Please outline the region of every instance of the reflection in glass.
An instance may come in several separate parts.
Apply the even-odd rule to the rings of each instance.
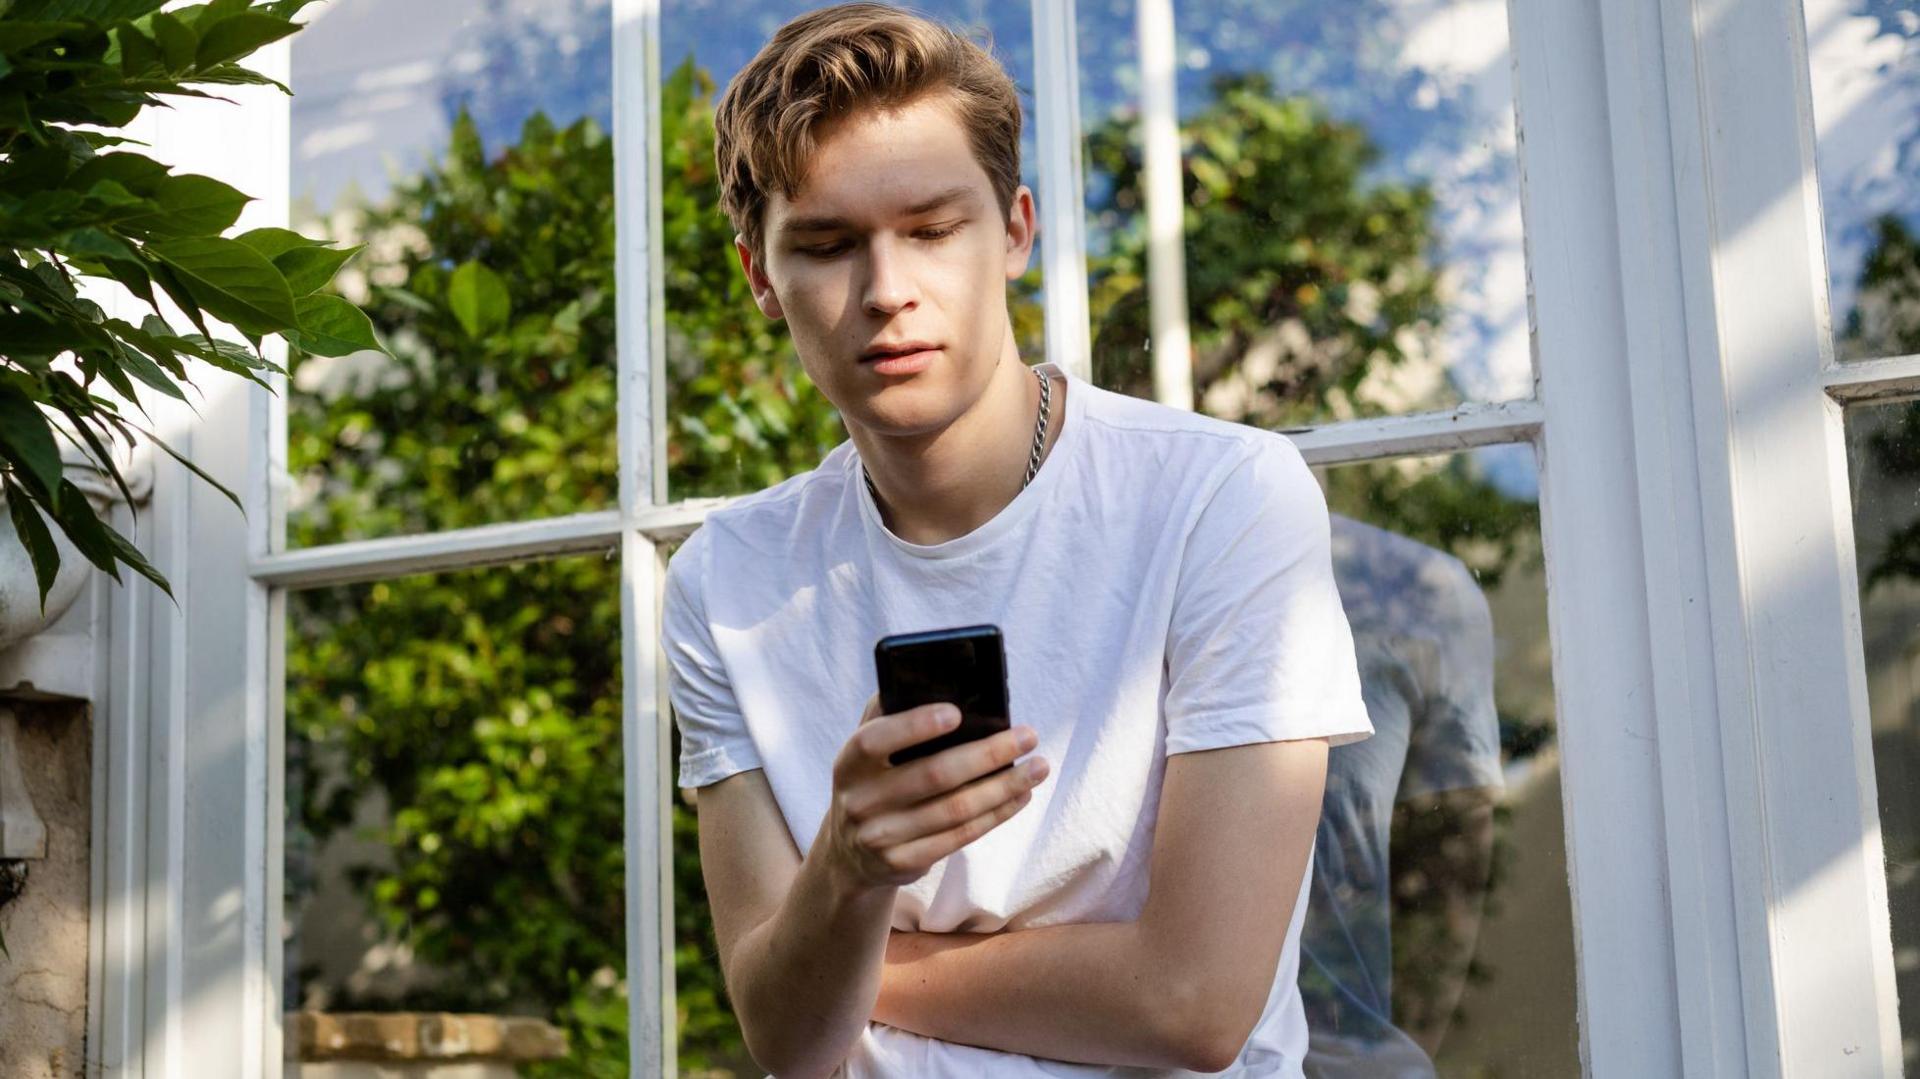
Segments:
[[[611,16],[608,0],[424,0],[402,4],[337,0],[305,9],[310,24],[292,40],[293,227],[344,246],[366,245],[329,286],[368,311],[395,359],[368,352],[336,359],[292,354],[288,398],[289,542],[298,546],[598,510],[615,504],[614,283],[611,111]]]
[[[1920,1074],[1920,400],[1848,408],[1845,427],[1851,483],[1871,731],[1888,886],[1905,1070]]]
[[[1913,353],[1920,333],[1920,80],[1920,4],[1914,0],[1805,0],[1819,177],[1836,356],[1850,360]]]
[[[1498,401],[1531,395],[1532,376],[1506,14],[1498,0],[1375,0],[1340,5],[1291,0],[1184,0],[1175,5],[1177,81],[1186,204],[1186,276],[1196,405],[1210,414],[1267,427],[1445,407],[1463,400]],[[1139,71],[1132,0],[1083,0],[1078,10],[1095,376],[1103,386],[1151,397]]]
[[[846,434],[838,414],[805,374],[783,323],[768,320],[754,304],[732,246],[733,230],[721,210],[714,162],[713,109],[722,91],[783,23],[822,4],[800,0],[684,0],[663,6],[661,57],[667,72],[662,116],[669,430],[666,438],[672,499],[750,493],[815,466]],[[1022,130],[1022,180],[1038,191],[1033,135],[1031,12],[1027,0],[929,0],[912,8],[961,29],[1000,60],[1019,90],[1025,112]],[[1042,256],[1036,246],[1026,275],[1009,285],[1008,305],[1022,358],[1031,364],[1045,358],[1040,289]]]
[[[483,1014],[533,1017],[546,1025],[545,1050],[515,1062],[524,1076],[624,1075],[627,1063],[623,793],[618,562],[586,556],[292,593],[287,601],[285,923],[283,997],[290,1011]],[[551,1055],[562,1033],[565,1055]]]
[[[1326,471],[1336,578],[1352,630],[1374,737],[1332,750],[1302,951],[1300,983],[1312,1039],[1306,1074],[1315,1078],[1579,1074],[1573,955],[1538,513],[1529,447],[1508,445],[1467,455],[1343,466]]]

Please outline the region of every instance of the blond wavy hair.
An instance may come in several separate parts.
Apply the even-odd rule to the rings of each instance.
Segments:
[[[1020,179],[1021,110],[1015,84],[989,52],[956,31],[917,12],[878,3],[844,3],[806,13],[786,23],[730,82],[716,107],[715,156],[721,190],[721,206],[759,264],[763,260],[765,212],[772,191],[792,200],[806,179],[816,150],[832,125],[858,110],[902,108],[932,94],[944,95],[964,129],[973,154],[990,180],[1004,217],[1009,214]]]

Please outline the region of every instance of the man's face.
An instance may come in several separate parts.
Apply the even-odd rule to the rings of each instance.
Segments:
[[[818,147],[804,186],[793,201],[773,192],[764,215],[765,254],[758,267],[743,242],[736,245],[759,307],[769,318],[785,319],[806,372],[851,425],[901,436],[938,432],[971,407],[984,391],[1007,343],[1006,282],[1024,274],[1031,253],[1033,208],[1030,190],[1019,187],[1009,216],[1002,217],[988,177],[971,153],[962,126],[941,97],[928,97],[896,111],[866,110],[827,130]],[[911,341],[935,346],[917,371],[888,373],[867,353]]]

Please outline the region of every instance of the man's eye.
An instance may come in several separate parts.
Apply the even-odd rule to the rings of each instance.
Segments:
[[[961,224],[957,223],[951,226],[941,229],[929,229],[920,231],[922,238],[931,239],[938,239],[950,236],[960,230]]]
[[[803,254],[817,258],[828,258],[837,255],[844,249],[844,245],[828,245],[821,247],[811,247],[798,249]]]

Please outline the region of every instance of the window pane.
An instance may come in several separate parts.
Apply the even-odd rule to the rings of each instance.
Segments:
[[[1573,944],[1534,458],[1528,446],[1505,446],[1468,454],[1342,466],[1322,471],[1332,511],[1335,572],[1354,637],[1374,737],[1332,749],[1299,977],[1312,1037],[1308,1077],[1580,1075]]]
[[[289,1024],[288,1057],[323,1060],[322,1046],[302,1046],[301,1031],[355,1012],[384,1013],[372,1033],[407,1041],[420,1013],[531,1017],[538,1022],[499,1058],[532,1076],[623,1075],[627,1066],[619,564],[595,555],[566,559],[293,593],[288,599],[286,714],[285,997],[291,1010],[314,1014]]]
[[[714,167],[713,108],[725,86],[784,22],[821,4],[802,0],[681,0],[662,6],[662,60],[667,80],[663,113],[667,347],[669,483],[672,499],[748,493],[812,468],[847,435],[838,413],[807,375],[782,322],[770,321],[756,308],[732,246],[733,230],[719,207],[719,186]],[[990,49],[1016,83],[1022,101],[1022,182],[1038,191],[1033,134],[1031,12],[1027,0],[930,0],[913,8],[957,27]],[[1027,363],[1044,360],[1040,256],[1037,244],[1026,274],[1009,285],[1008,303],[1018,346]]]
[[[1905,1068],[1909,1074],[1920,1074],[1920,401],[1850,407],[1846,422],[1872,738],[1888,883]]]
[[[1848,360],[1920,353],[1920,4],[1914,0],[1804,0],[1817,137],[1817,165],[1823,211],[1836,356]]]
[[[616,503],[610,13],[607,0],[505,0],[489,3],[337,1],[309,8],[311,23],[292,43],[294,228],[350,246],[366,244],[329,286],[367,309],[395,359],[368,352],[337,359],[293,354],[288,398],[289,542],[295,546],[477,525],[609,507]]]
[[[1270,427],[1528,397],[1533,383],[1506,14],[1500,0],[1376,0],[1339,4],[1292,0],[1182,0],[1175,4],[1177,89],[1184,171],[1187,293],[1196,405],[1210,414]],[[1095,377],[1101,384],[1147,398],[1152,393],[1140,123],[1140,60],[1134,43],[1134,0],[1084,0],[1078,5]]]

